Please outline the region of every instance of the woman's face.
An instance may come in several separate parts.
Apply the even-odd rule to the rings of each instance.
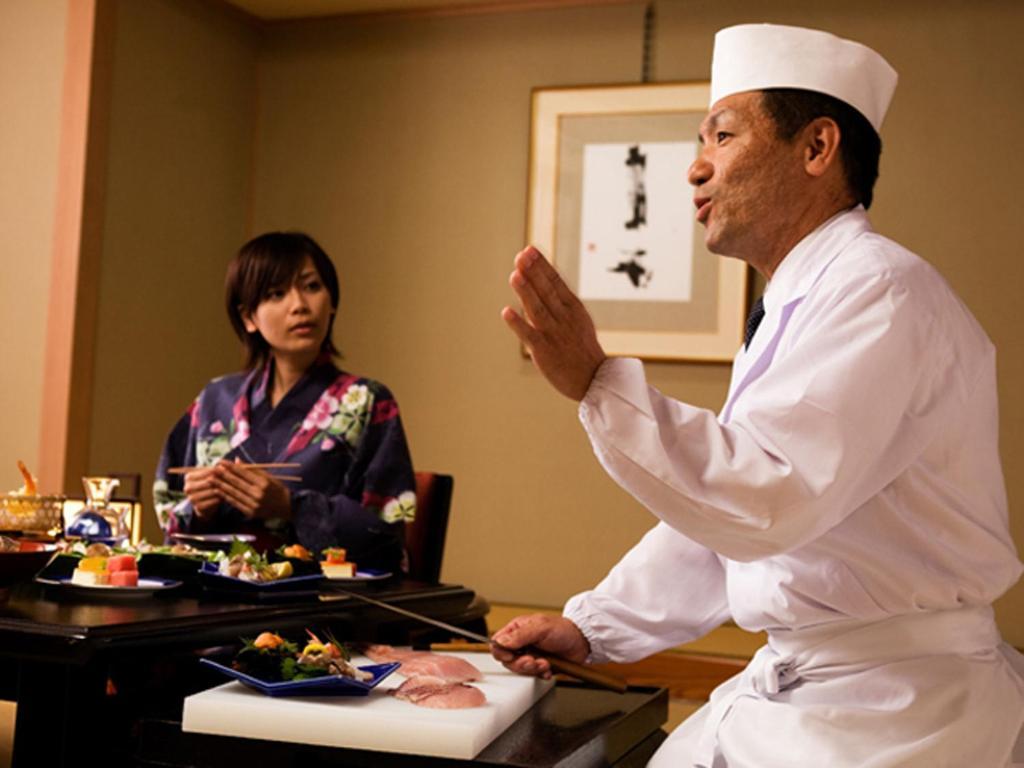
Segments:
[[[334,311],[330,294],[323,282],[311,258],[307,256],[291,283],[273,286],[253,312],[242,317],[248,332],[259,331],[270,347],[275,359],[283,356],[290,357],[307,366],[315,360],[327,335],[331,317]]]

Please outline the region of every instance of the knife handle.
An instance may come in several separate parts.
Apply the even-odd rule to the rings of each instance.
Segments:
[[[429,646],[430,651],[446,652],[450,651],[465,652],[490,653],[491,645],[487,643],[477,643],[465,641],[453,641],[451,642],[441,642],[431,643]]]
[[[560,657],[550,655],[533,648],[516,649],[518,653],[528,654],[538,659],[545,659],[553,671],[567,675],[603,688],[622,693],[627,692],[627,683],[622,679],[597,670],[591,667],[566,660]],[[481,643],[457,642],[449,643],[431,643],[430,650],[437,651],[490,652],[490,645]]]
[[[574,677],[588,683],[620,693],[626,693],[628,684],[620,678],[604,673],[586,665],[575,663],[559,657],[547,655],[543,653],[530,651],[530,655],[545,659],[549,664],[552,670],[564,674]]]

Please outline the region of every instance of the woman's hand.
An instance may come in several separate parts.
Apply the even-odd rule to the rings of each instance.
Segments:
[[[204,467],[187,472],[184,477],[184,492],[189,500],[196,515],[202,518],[207,518],[215,512],[224,499],[214,481],[214,467]]]
[[[260,469],[250,468],[236,460],[235,464],[223,460],[213,467],[213,482],[224,501],[235,507],[248,517],[289,519],[291,515],[291,502],[290,491],[280,480]]]
[[[519,674],[538,676],[546,678],[551,678],[551,668],[547,660],[527,654],[520,655],[510,652],[529,645],[575,663],[583,663],[590,652],[589,643],[575,624],[564,617],[545,614],[531,614],[515,618],[492,636],[492,655],[508,669]]]

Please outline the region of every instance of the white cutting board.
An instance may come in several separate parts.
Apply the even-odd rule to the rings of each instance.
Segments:
[[[475,665],[483,674],[483,681],[470,683],[485,693],[488,702],[483,707],[451,710],[430,709],[397,699],[387,693],[406,680],[397,672],[383,681],[365,697],[270,697],[235,681],[185,698],[182,720],[182,731],[248,738],[410,754],[467,759],[475,757],[551,688],[553,681],[514,675],[485,653],[449,653]],[[365,658],[353,657],[356,666],[374,663]]]

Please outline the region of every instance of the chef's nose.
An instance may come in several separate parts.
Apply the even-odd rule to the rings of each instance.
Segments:
[[[710,179],[713,172],[713,167],[701,151],[689,167],[687,173],[688,182],[693,186],[698,187]]]

